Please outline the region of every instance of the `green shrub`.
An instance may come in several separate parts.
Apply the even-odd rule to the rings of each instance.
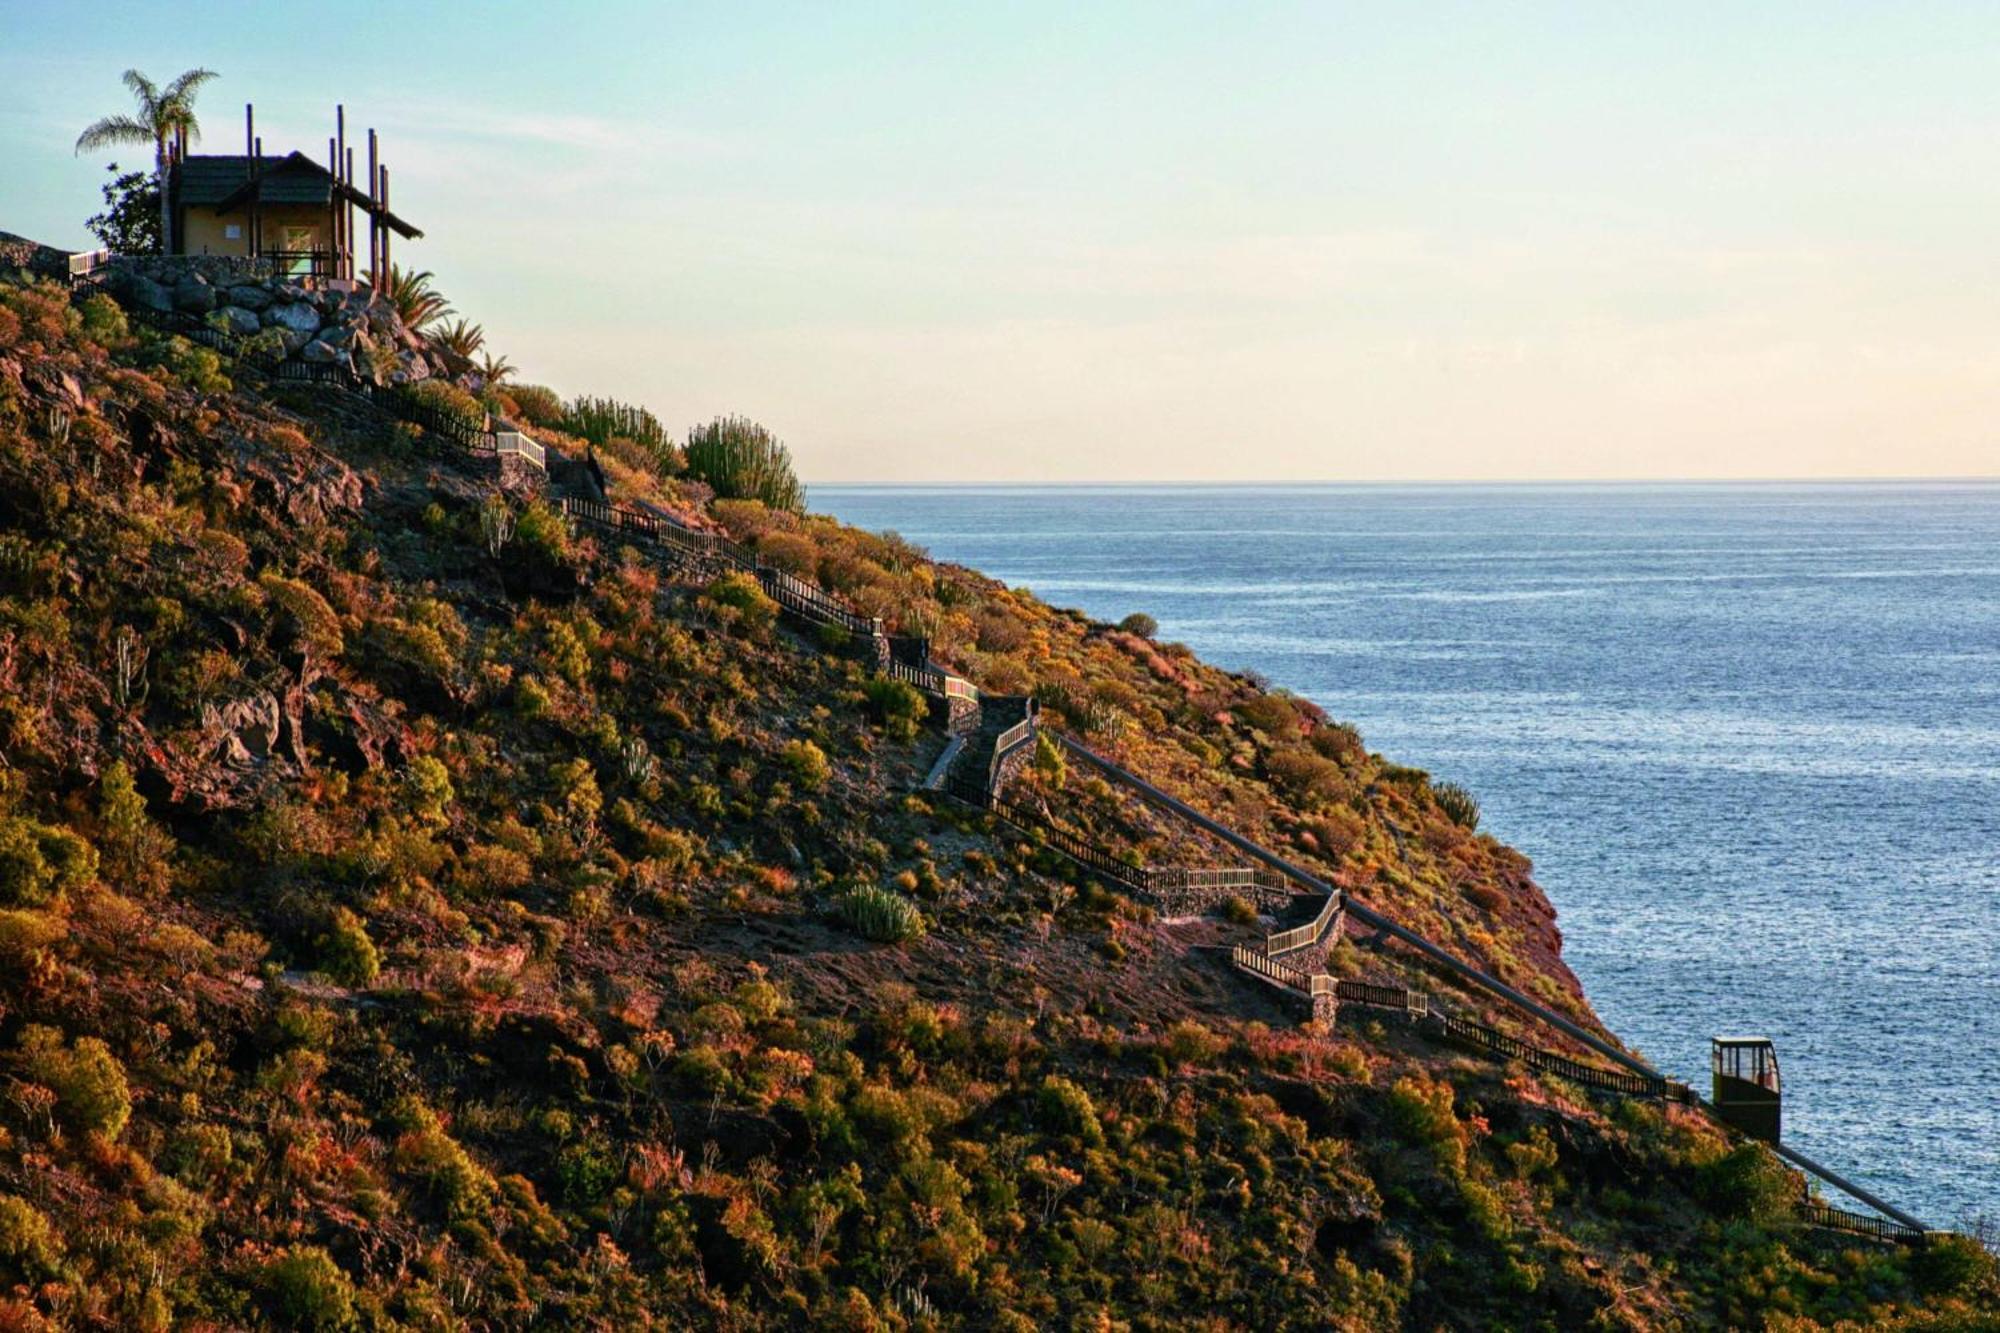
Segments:
[[[1388,1104],[1391,1122],[1402,1136],[1416,1143],[1428,1146],[1441,1165],[1455,1179],[1464,1174],[1467,1148],[1465,1133],[1454,1111],[1455,1093],[1450,1083],[1418,1076],[1399,1078],[1390,1091]]]
[[[288,615],[301,642],[314,652],[328,658],[338,656],[345,648],[340,618],[321,594],[305,582],[267,571],[259,577],[259,585],[269,599]]]
[[[233,387],[231,380],[221,372],[221,357],[214,351],[177,336],[169,336],[154,345],[152,358],[178,379],[198,392],[207,394],[226,393]]]
[[[1799,1195],[1796,1181],[1774,1155],[1758,1144],[1746,1142],[1699,1168],[1695,1182],[1696,1192],[1710,1208],[1724,1216],[1768,1226],[1785,1218]]]
[[[1912,1277],[1921,1291],[1934,1296],[1957,1296],[1966,1294],[1982,1283],[1992,1283],[1996,1277],[1996,1257],[1971,1236],[1952,1234],[1933,1236],[1910,1256],[1909,1266]]]
[[[504,391],[514,408],[514,414],[527,425],[548,428],[565,429],[565,409],[559,397],[553,390],[541,385],[525,384],[508,384]]]
[[[65,1247],[61,1238],[46,1216],[26,1201],[12,1195],[0,1194],[0,1273],[12,1269],[34,1279],[55,1276]]]
[[[723,575],[710,583],[703,593],[703,600],[711,607],[724,613],[724,618],[753,635],[761,634],[774,623],[779,612],[778,604],[768,596],[754,577],[740,572]]]
[[[407,769],[405,783],[411,810],[427,823],[440,824],[447,822],[450,808],[456,799],[456,793],[445,765],[433,756],[423,755],[412,759]]]
[[[1455,782],[1434,783],[1432,791],[1441,810],[1455,823],[1468,830],[1476,830],[1480,819],[1479,803],[1470,790]]]
[[[1119,622],[1118,628],[1122,631],[1151,640],[1158,632],[1158,625],[1155,618],[1145,613],[1132,613]]]
[[[896,893],[877,887],[869,886],[854,889],[840,896],[835,903],[835,914],[847,925],[865,938],[878,943],[897,943],[917,939],[926,933],[926,922],[915,905]]]
[[[83,320],[83,331],[91,340],[108,347],[121,345],[130,339],[129,323],[123,308],[110,296],[100,292],[87,297],[80,308]]]
[[[347,986],[364,986],[374,981],[379,972],[379,956],[360,917],[346,907],[337,907],[333,913],[327,930],[317,941],[317,969],[335,981]]]
[[[892,740],[904,743],[914,739],[919,725],[928,713],[929,705],[922,693],[906,682],[885,676],[878,676],[870,679],[862,688],[872,714]]]
[[[285,1327],[324,1333],[335,1333],[356,1327],[353,1286],[325,1249],[315,1246],[295,1246],[265,1266],[263,1284],[274,1309]]]
[[[268,366],[285,360],[289,352],[283,333],[278,328],[266,328],[244,340],[240,347],[240,355],[245,359],[262,363]]]
[[[764,427],[743,417],[726,417],[690,430],[685,448],[687,474],[709,485],[719,497],[727,499],[757,499],[772,509],[797,513],[804,510],[805,492],[794,473],[789,450]]]
[[[801,739],[787,742],[779,752],[779,760],[800,786],[808,790],[816,790],[824,786],[830,775],[830,765],[823,751],[810,740]]]
[[[95,878],[98,868],[97,852],[88,842],[66,828],[47,826],[19,816],[0,819],[0,906],[39,908],[57,905],[70,889],[78,888]]]
[[[567,1145],[557,1156],[556,1166],[563,1202],[571,1208],[585,1208],[599,1201],[616,1181],[619,1173],[618,1161],[609,1144],[600,1137],[593,1137]]]
[[[136,887],[158,890],[166,885],[167,861],[174,849],[174,839],[152,820],[127,764],[120,759],[107,767],[100,777],[98,808],[104,873],[124,889]]]
[[[757,553],[765,563],[805,580],[813,580],[816,576],[819,559],[818,548],[810,538],[800,533],[777,531],[764,533],[757,543]]]
[[[570,555],[570,527],[564,516],[538,496],[525,505],[517,518],[514,533],[515,540],[552,563],[565,563]]]
[[[1272,781],[1281,787],[1294,801],[1309,807],[1321,806],[1336,798],[1347,786],[1343,770],[1334,762],[1305,747],[1292,746],[1267,752],[1265,768]]]
[[[54,1092],[63,1115],[79,1130],[98,1133],[115,1140],[129,1119],[131,1104],[129,1088],[123,1068],[101,1039],[83,1036],[65,1048],[61,1034],[53,1028],[32,1024],[23,1029],[18,1041],[21,1068],[30,1082],[39,1083]]]
[[[408,401],[459,418],[476,427],[483,427],[487,416],[486,409],[472,394],[448,380],[432,378],[401,385],[399,391]]]
[[[1045,1129],[1056,1134],[1076,1137],[1092,1147],[1103,1144],[1103,1132],[1093,1101],[1087,1091],[1067,1078],[1057,1075],[1044,1077],[1037,1094],[1036,1105],[1037,1122]]]

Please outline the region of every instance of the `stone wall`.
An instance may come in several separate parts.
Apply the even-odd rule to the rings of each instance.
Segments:
[[[175,311],[207,319],[229,332],[247,338],[269,333],[273,351],[281,348],[285,357],[313,363],[337,364],[382,384],[412,382],[450,374],[442,355],[404,325],[386,302],[372,302],[366,289],[269,273],[269,262],[226,256],[120,256],[111,262],[104,282],[122,302],[161,311]]]

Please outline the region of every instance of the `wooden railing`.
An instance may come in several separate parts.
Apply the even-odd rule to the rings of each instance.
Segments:
[[[1444,1036],[1487,1052],[1522,1062],[1532,1068],[1587,1086],[1630,1095],[1666,1097],[1668,1080],[1622,1070],[1615,1071],[1585,1064],[1537,1047],[1481,1024],[1451,1015],[1441,1014],[1436,1017],[1437,1028]]]
[[[1326,974],[1314,974],[1278,961],[1251,947],[1240,944],[1232,947],[1232,961],[1235,966],[1310,998],[1335,993],[1334,979]]]
[[[1339,919],[1342,908],[1342,896],[1336,893],[1329,895],[1314,919],[1306,924],[1270,935],[1266,943],[1266,952],[1274,957],[1316,945],[1327,930]]]
[[[1396,1009],[1421,1017],[1430,1012],[1427,992],[1382,984],[1340,979],[1335,984],[1335,994],[1341,1002]]]
[[[1106,853],[1088,841],[1050,823],[1031,807],[1010,801],[997,794],[989,799],[987,808],[1004,821],[1090,872],[1101,876],[1129,890],[1144,891],[1144,874],[1141,868],[1125,863]]]
[[[1797,1210],[1799,1219],[1805,1225],[1860,1235],[1885,1242],[1908,1245],[1922,1245],[1928,1240],[1928,1233],[1885,1218],[1845,1210],[1809,1198],[1800,1203]]]

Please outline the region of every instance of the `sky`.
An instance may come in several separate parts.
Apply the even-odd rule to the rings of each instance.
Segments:
[[[367,3],[325,8],[211,1],[183,6],[0,0],[0,229],[82,250],[108,156],[72,154],[81,127],[130,105],[118,75],[134,65],[163,81],[196,64],[221,72],[201,96],[209,151],[241,152],[243,103],[254,101],[266,147],[323,154],[335,103],[381,134],[398,210],[427,234],[400,247],[532,382],[644,403],[676,430],[725,412],[756,417],[788,442],[808,483],[1990,476],[2000,471],[2000,5],[1915,3],[1433,4],[953,4]]]

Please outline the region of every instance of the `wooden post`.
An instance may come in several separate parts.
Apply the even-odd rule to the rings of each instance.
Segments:
[[[371,276],[371,294],[378,294],[387,280],[380,261],[381,246],[378,192],[380,176],[377,132],[371,127],[368,132],[369,268]]]
[[[262,161],[263,155],[261,135],[255,141],[253,160],[252,220],[253,224],[254,248],[253,253],[260,256],[264,253],[263,218],[261,204]]]
[[[343,233],[345,240],[346,252],[344,261],[347,278],[355,277],[352,249],[354,236],[353,209],[351,195],[344,195],[344,216]],[[344,149],[343,172],[343,181],[351,192],[354,175],[354,149],[349,147]]]
[[[255,163],[256,141],[253,104],[245,103],[245,135],[246,181],[255,182]],[[245,209],[244,242],[246,255],[255,256],[255,232],[256,204],[254,190]]]
[[[339,168],[338,147],[336,137],[330,136],[328,141],[329,153],[329,199],[328,230],[324,247],[327,257],[322,273],[319,261],[315,260],[315,271],[321,276],[331,278],[339,276],[339,216],[340,198],[338,186]]]
[[[391,229],[385,223],[382,230],[381,251],[383,270],[386,282],[391,271],[392,262],[390,252],[392,237]],[[384,164],[381,168],[381,209],[385,215],[389,210],[390,194],[389,169]]]
[[[351,278],[351,250],[349,233],[351,226],[351,209],[339,187],[346,183],[343,164],[349,158],[346,150],[344,104],[336,104],[336,129],[333,171],[337,217],[334,267],[335,277]]]

